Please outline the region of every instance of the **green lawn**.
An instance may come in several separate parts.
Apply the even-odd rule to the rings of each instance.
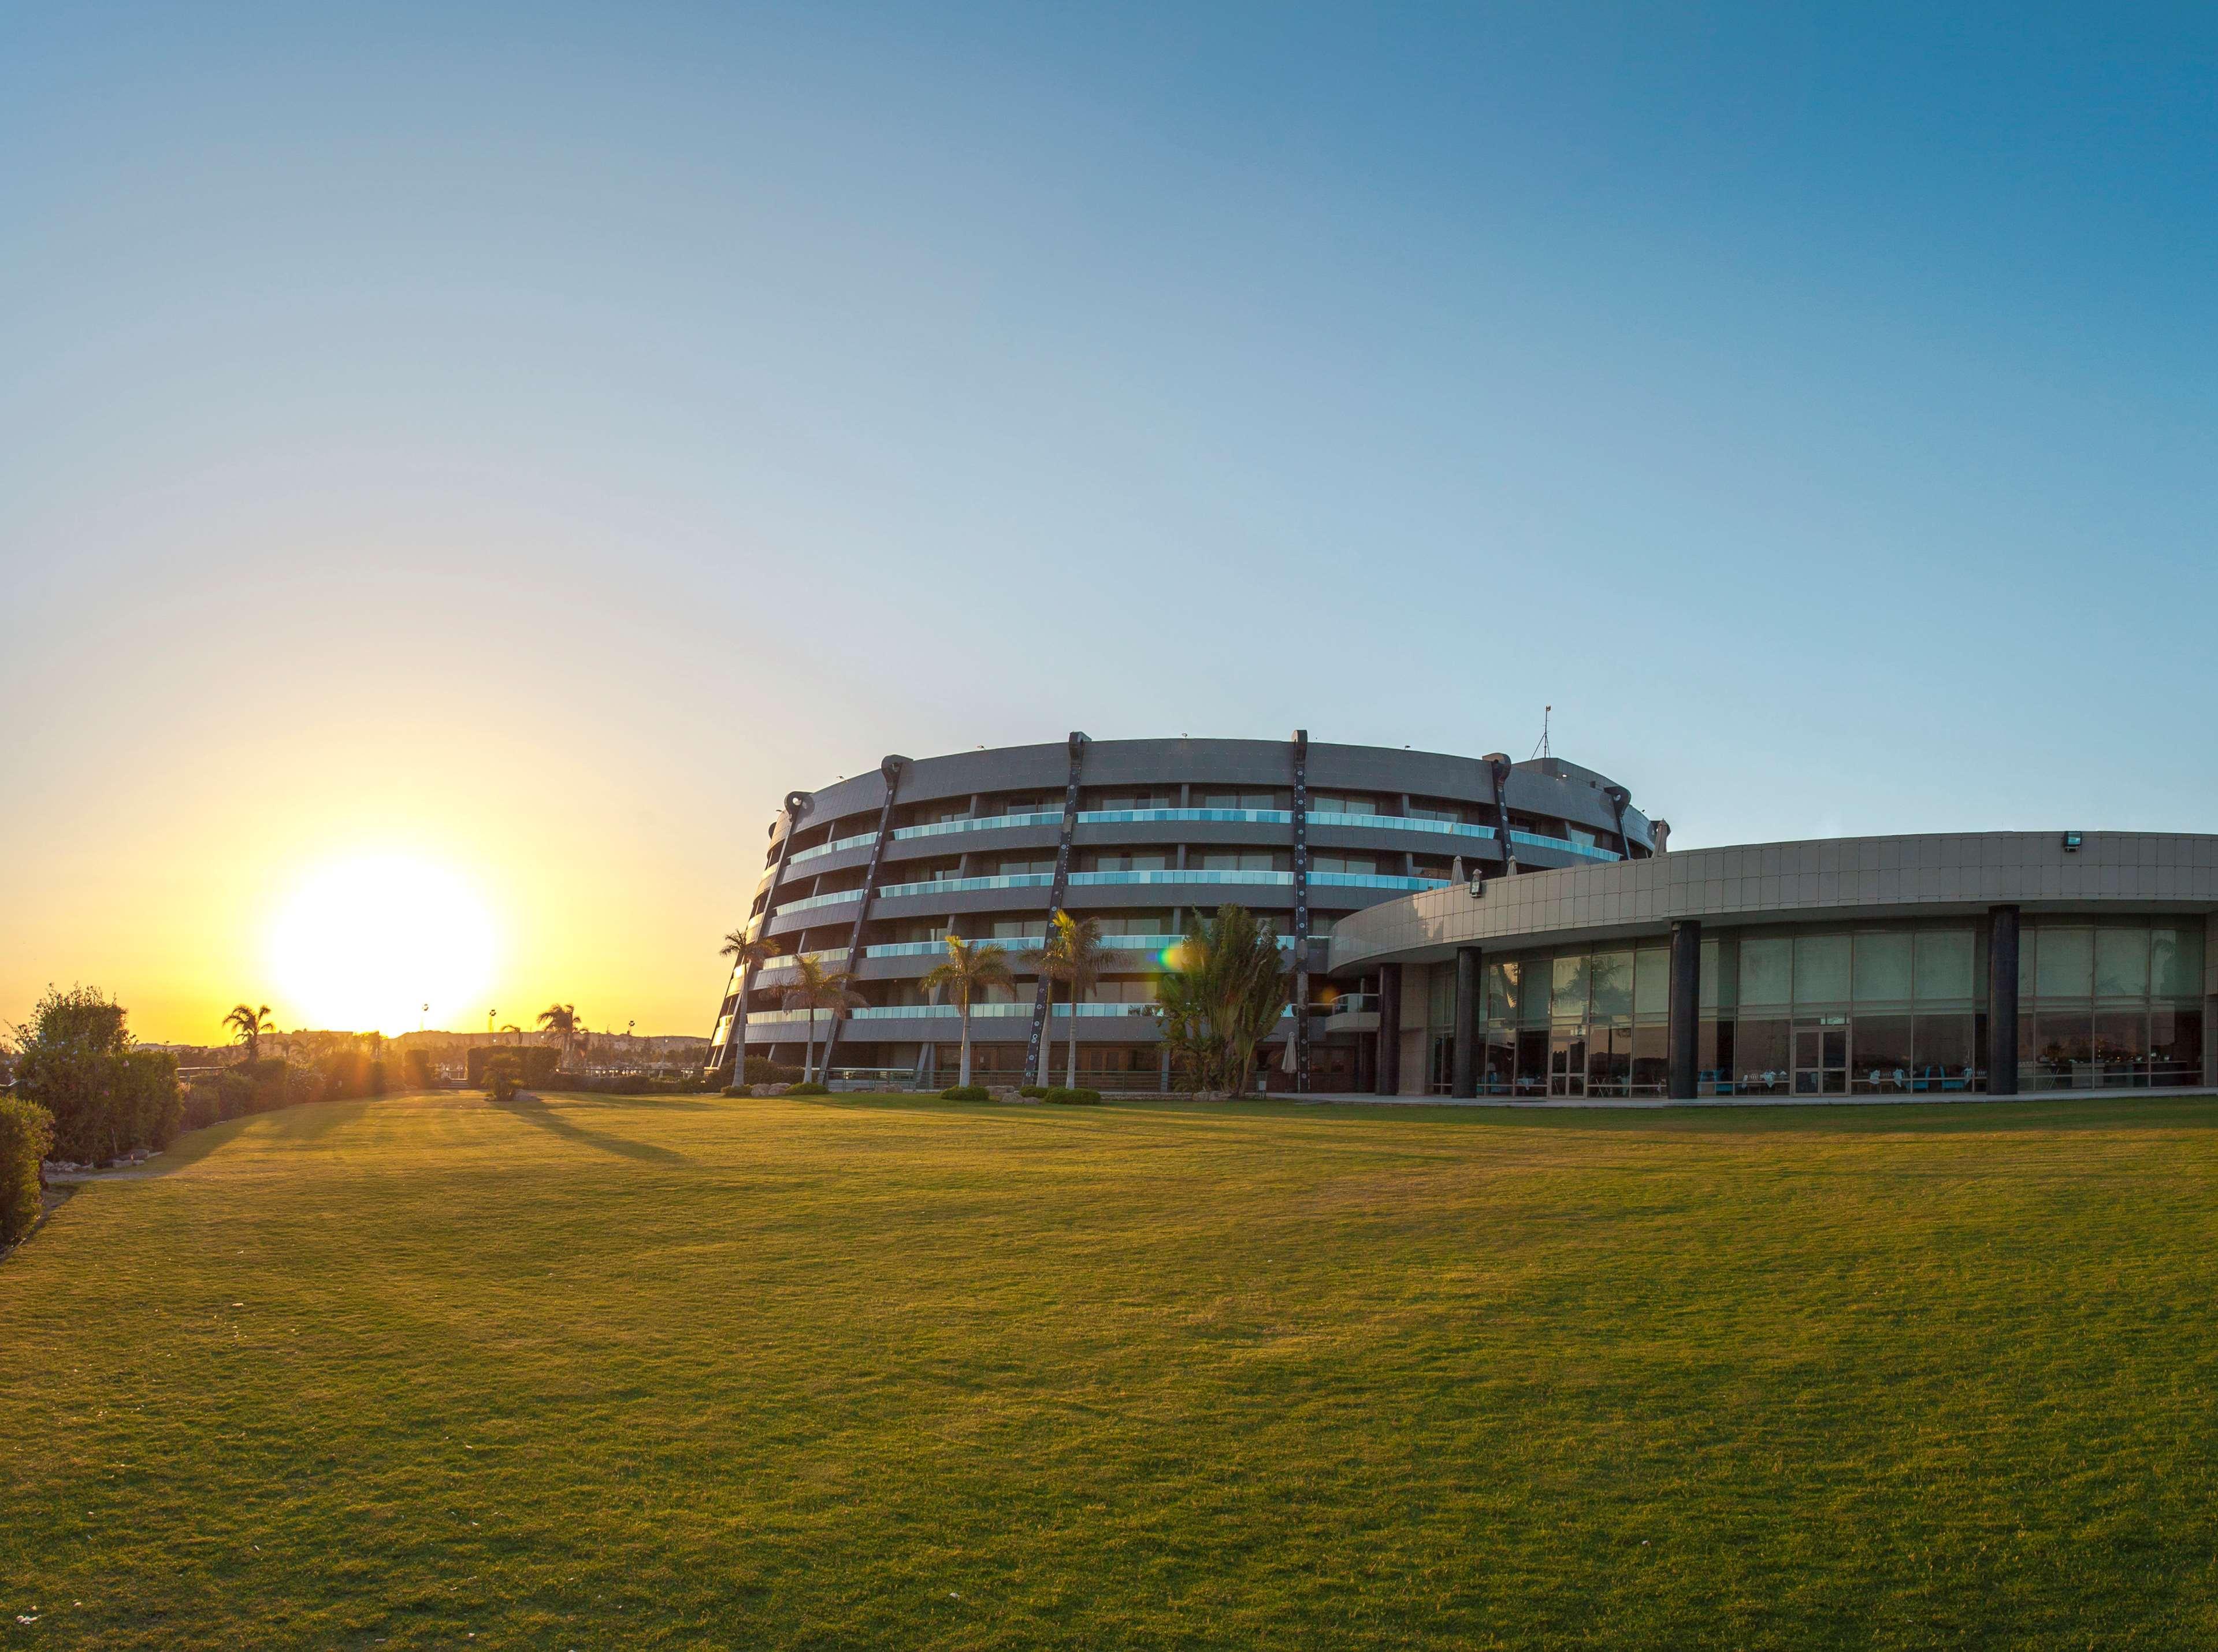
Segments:
[[[2218,1643],[2218,1102],[1632,1114],[1250,1107],[997,1108],[927,1102],[561,1099],[498,1109],[473,1095],[322,1104],[189,1136],[150,1179],[83,1188],[0,1271],[0,1647],[1230,1646],[2190,1646]]]

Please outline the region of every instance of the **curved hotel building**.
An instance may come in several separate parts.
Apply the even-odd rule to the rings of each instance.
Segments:
[[[1044,1034],[1076,1029],[1083,1080],[1106,1089],[1158,1090],[1172,1081],[1151,1014],[1151,972],[1192,912],[1236,901],[1276,928],[1296,984],[1262,1074],[1274,1090],[1526,1100],[1931,1096],[2209,1086],[2218,1075],[2218,836],[2094,832],[1998,833],[1832,840],[1666,852],[1669,834],[1605,776],[1552,758],[1520,763],[1291,741],[1087,741],[884,762],[878,772],[788,798],[770,833],[749,924],[789,955],[728,983],[710,1062],[728,1064],[743,997],[747,1051],[798,1064],[808,1017],[781,1004],[799,951],[852,971],[864,1003],[840,1020],[832,1065],[884,1084],[945,1084],[953,1069],[957,1014],[919,989],[951,933],[1007,947],[1017,987],[973,1009],[976,1070],[1004,1084],[1036,1071]],[[1051,1024],[1026,963],[1057,908],[1100,919],[1115,967],[1075,1009],[1058,1003]]]
[[[747,928],[777,941],[784,957],[728,981],[714,1035],[711,1065],[728,1065],[743,997],[747,1051],[798,1065],[809,1016],[782,1008],[798,953],[851,971],[864,1003],[840,1019],[831,1065],[911,1082],[951,1081],[958,1025],[953,1006],[931,1002],[918,980],[944,958],[946,935],[995,941],[1010,950],[1018,987],[973,1009],[974,1070],[1008,1083],[1032,1068],[1047,1029],[1038,984],[1025,970],[1056,908],[1099,920],[1115,967],[1075,1007],[1057,1003],[1051,1028],[1057,1041],[1075,1024],[1083,1080],[1104,1088],[1155,1090],[1169,1079],[1152,1015],[1151,970],[1193,911],[1237,902],[1270,922],[1312,997],[1335,1012],[1285,1018],[1271,1055],[1298,1070],[1270,1073],[1274,1088],[1350,1090],[1379,1083],[1378,1025],[1363,994],[1327,982],[1328,945],[1339,925],[1379,903],[1488,877],[1649,857],[1662,833],[1607,778],[1552,757],[1525,762],[1310,742],[1299,732],[1286,742],[1220,740],[1068,741],[922,759],[887,758],[877,771],[789,798],[770,829]]]

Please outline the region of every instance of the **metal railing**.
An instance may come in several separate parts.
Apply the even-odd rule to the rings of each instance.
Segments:
[[[1198,807],[1139,810],[1081,810],[1077,817],[1079,825],[1102,824],[1200,823],[1292,825],[1291,810]],[[1461,838],[1478,843],[1496,841],[1494,826],[1410,816],[1310,810],[1306,816],[1308,824],[1412,832]],[[895,841],[912,841],[976,831],[1061,825],[1061,812],[1033,812],[953,820],[898,829],[891,835]],[[1610,862],[1622,858],[1618,853],[1591,843],[1511,828],[1511,842]],[[869,848],[876,833],[865,833],[798,850],[789,860],[790,866],[844,851]]]

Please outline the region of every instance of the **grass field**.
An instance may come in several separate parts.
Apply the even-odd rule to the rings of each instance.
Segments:
[[[1247,1107],[994,1108],[928,1102],[560,1099],[495,1109],[472,1094],[314,1106],[198,1132],[140,1180],[84,1187],[0,1270],[0,1647],[2193,1646],[2218,1643],[2218,1103],[2206,1101],[1649,1114]]]

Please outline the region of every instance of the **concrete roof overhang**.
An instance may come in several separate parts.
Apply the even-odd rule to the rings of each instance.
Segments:
[[[1464,885],[1426,891],[1343,917],[1333,935],[1328,972],[1335,976],[1356,975],[1385,962],[1442,962],[1461,947],[1515,951],[1663,935],[1685,918],[1727,928],[1979,916],[1996,905],[2015,904],[2026,913],[2091,910],[2207,915],[2218,910],[2218,835],[2054,831],[1825,839],[1677,851],[1651,858],[1490,879],[1476,899]]]

